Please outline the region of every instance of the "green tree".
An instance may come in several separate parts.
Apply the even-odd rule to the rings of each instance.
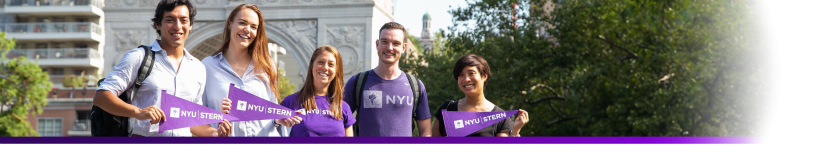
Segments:
[[[82,71],[80,76],[70,75],[65,76],[63,80],[63,87],[71,88],[72,90],[70,96],[72,98],[74,97],[74,93],[76,88],[81,87],[85,87],[86,81],[87,83],[89,79],[85,76],[85,71]]]
[[[414,47],[419,51],[423,51],[423,49],[420,45],[419,42],[419,38],[412,35],[408,35],[407,38],[411,41],[409,42],[408,43],[408,47]],[[409,33],[409,30],[406,31]]]
[[[279,80],[278,87],[279,93],[281,96],[278,101],[279,102],[283,101],[284,98],[289,95],[294,93],[295,85],[289,81],[289,79],[285,74],[285,70],[281,68],[280,67],[278,71],[279,73]]]
[[[7,52],[15,46],[15,39],[5,39],[5,33],[0,32],[0,48],[3,48],[0,52],[0,83],[0,136],[39,136],[27,120],[28,116],[35,113],[39,114],[43,113],[41,107],[47,105],[47,95],[50,90],[52,85],[47,74],[37,64],[30,61],[23,56],[18,57],[11,59],[6,58]]]
[[[566,0],[558,7],[547,7],[545,1],[511,0],[507,1],[477,1],[451,11],[456,22],[437,51],[442,54],[425,53],[421,58],[401,61],[426,84],[432,111],[446,100],[463,98],[451,73],[456,58],[471,52],[486,58],[493,72],[485,91],[485,96],[505,110],[526,109],[531,113],[531,120],[521,135],[546,136],[752,136],[764,91],[762,68],[755,64],[762,61],[755,50],[752,22],[749,1],[678,0],[664,1],[636,0]],[[423,63],[428,65],[409,65]]]

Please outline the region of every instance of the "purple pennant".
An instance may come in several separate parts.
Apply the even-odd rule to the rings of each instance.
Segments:
[[[448,111],[445,109],[441,110],[443,118],[446,132],[448,137],[464,137],[466,136],[498,122],[504,120],[513,115],[518,114],[519,110],[505,111],[477,112]]]
[[[292,110],[274,103],[245,91],[235,87],[234,84],[230,83],[228,97],[231,101],[232,104],[229,115],[236,117],[238,117],[238,121],[264,120],[269,119],[280,119],[291,118],[294,116],[298,116],[303,117],[303,115]]]
[[[215,110],[189,101],[169,94],[164,89],[162,92],[160,107],[166,116],[166,121],[161,121],[159,124],[159,133],[163,133],[163,131],[175,129],[222,122],[225,119],[229,121],[237,120],[237,118],[227,115]]]

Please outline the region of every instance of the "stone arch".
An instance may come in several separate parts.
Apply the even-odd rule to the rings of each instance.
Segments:
[[[290,81],[296,84],[296,87],[301,87],[303,79],[305,79],[308,68],[310,58],[317,45],[317,20],[267,20],[265,26],[265,30],[267,34],[267,38],[271,43],[275,43],[284,48],[289,56],[297,65],[298,70],[286,70],[286,68],[295,68],[290,66],[282,67],[288,72],[296,72],[300,75],[300,79],[291,78]],[[185,43],[187,50],[193,52],[201,44],[223,34],[225,22],[196,22]],[[212,55],[212,50],[205,53],[190,53],[199,58]],[[292,62],[287,62],[291,65]]]

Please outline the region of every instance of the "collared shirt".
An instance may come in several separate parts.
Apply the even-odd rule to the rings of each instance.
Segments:
[[[151,46],[151,50],[155,52],[154,64],[150,74],[143,83],[142,87],[138,89],[132,101],[132,105],[142,109],[154,105],[160,105],[161,90],[166,90],[167,93],[198,104],[202,104],[201,98],[203,94],[206,82],[206,71],[203,64],[186,50],[184,48],[184,56],[177,72],[170,61],[167,56],[167,52],[159,46],[160,40],[156,40]],[[113,69],[96,90],[106,90],[118,95],[125,93],[132,89],[138,70],[145,55],[145,50],[141,48],[137,48],[128,51],[123,58]],[[159,124],[150,124],[151,119],[141,120],[135,118],[131,118],[131,124],[130,126],[132,134],[144,136],[158,136],[191,137],[192,135],[189,128],[181,128],[163,132],[162,134],[158,133]]]
[[[222,99],[227,97],[230,83],[235,84],[235,87],[277,104],[278,100],[272,91],[269,86],[268,80],[259,78],[254,70],[254,66],[252,62],[248,64],[244,73],[241,77],[234,71],[225,58],[221,53],[205,58],[201,61],[206,68],[207,74],[207,87],[202,99],[204,100],[206,106],[219,111],[222,103]],[[273,118],[268,120],[240,121],[232,122],[233,130],[229,137],[270,137],[287,136],[286,127],[276,124]],[[218,128],[218,123],[213,123],[211,127]]]

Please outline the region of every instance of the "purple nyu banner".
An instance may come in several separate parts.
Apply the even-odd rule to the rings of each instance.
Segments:
[[[235,87],[234,84],[230,83],[228,97],[233,105],[230,110],[229,115],[231,115],[238,118],[238,121],[264,120],[269,119],[280,119],[291,118],[294,116],[303,116],[302,114],[298,114],[292,110],[269,101]]]
[[[508,111],[475,112],[448,111],[445,109],[440,110],[442,113],[446,132],[448,137],[464,137],[475,132],[480,130],[486,127],[494,124],[500,121],[505,120],[509,117],[518,113],[518,110]]]
[[[159,124],[159,133],[163,133],[163,131],[207,124],[218,123],[224,120],[232,121],[238,119],[215,110],[169,94],[164,89],[162,92],[160,107],[166,116],[166,121],[161,121]]]

